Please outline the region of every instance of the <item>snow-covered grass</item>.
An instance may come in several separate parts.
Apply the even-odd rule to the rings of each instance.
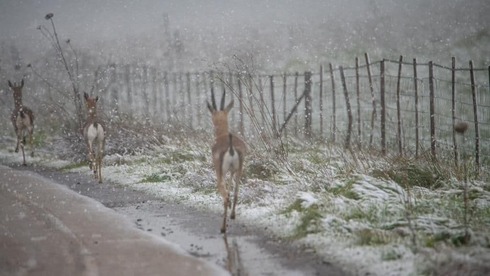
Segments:
[[[272,235],[311,247],[328,262],[335,263],[356,275],[461,275],[473,272],[484,275],[490,271],[490,186],[486,173],[469,179],[469,219],[466,224],[464,218],[463,182],[461,173],[448,165],[397,157],[380,157],[360,151],[350,152],[334,146],[288,140],[276,151],[266,151],[259,147],[250,147],[244,182],[241,186],[237,216],[239,222],[265,229]],[[104,160],[103,175],[106,180],[188,205],[208,209],[221,215],[222,201],[215,188],[215,176],[210,159],[210,140],[196,135],[177,135],[173,137],[158,134],[159,138],[137,151],[110,149]],[[36,157],[27,162],[90,174],[87,166],[68,160],[59,160],[52,152],[41,148]],[[13,141],[3,137],[0,144],[0,163],[20,161],[22,156],[12,152]],[[465,236],[465,223],[471,238]]]

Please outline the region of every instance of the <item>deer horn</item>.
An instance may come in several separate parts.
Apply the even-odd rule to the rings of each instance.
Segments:
[[[223,92],[221,100],[220,109],[220,110],[224,110],[225,101],[225,97],[226,93],[225,92],[225,88],[223,88]]]
[[[211,93],[212,107],[215,112],[217,110],[215,97],[214,92],[214,87],[211,87]]]

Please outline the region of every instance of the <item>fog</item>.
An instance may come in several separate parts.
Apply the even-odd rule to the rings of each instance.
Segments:
[[[51,29],[50,22],[44,19],[46,13],[53,13],[57,32],[62,41],[69,39],[76,50],[94,56],[99,62],[148,63],[164,67],[170,70],[201,70],[218,63],[232,63],[231,57],[253,59],[256,67],[265,70],[295,70],[318,66],[319,62],[344,62],[368,51],[374,57],[395,58],[401,55],[420,58],[449,61],[451,56],[455,56],[463,62],[473,59],[484,64],[489,61],[490,25],[490,2],[486,0],[366,0],[309,0],[305,1],[281,0],[262,1],[258,0],[172,0],[168,1],[154,0],[133,1],[127,0],[37,0],[2,0],[0,4],[0,25],[1,65],[5,72],[12,63],[28,64],[45,56],[51,45],[37,28],[41,24]]]

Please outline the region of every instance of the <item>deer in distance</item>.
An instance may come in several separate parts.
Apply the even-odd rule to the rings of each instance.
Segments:
[[[211,103],[207,102],[207,106],[212,116],[212,121],[215,133],[215,141],[212,147],[212,160],[216,174],[217,180],[217,189],[223,199],[224,212],[223,217],[223,222],[221,228],[221,233],[226,233],[226,226],[228,208],[232,207],[230,219],[235,219],[235,209],[238,198],[238,193],[244,166],[244,158],[247,150],[245,142],[235,135],[229,132],[228,123],[228,115],[234,104],[233,98],[225,108],[225,89],[223,93],[221,100],[219,109],[217,108],[213,89],[211,89]],[[233,205],[231,207],[230,193],[231,188],[233,188]],[[230,186],[226,180],[226,176],[230,172]]]
[[[10,88],[13,92],[14,102],[14,109],[11,115],[11,120],[17,137],[17,141],[16,145],[15,152],[18,152],[20,147],[22,151],[23,159],[23,165],[26,165],[25,153],[24,149],[26,142],[26,136],[29,136],[29,142],[31,150],[31,157],[35,156],[34,155],[33,139],[34,119],[34,115],[32,110],[24,106],[22,102],[22,91],[24,84],[24,79],[22,79],[20,84],[12,84],[9,79],[8,84]]]
[[[101,171],[102,167],[102,161],[104,152],[105,142],[105,129],[101,121],[97,118],[96,109],[96,105],[98,100],[98,96],[94,98],[89,96],[87,93],[84,93],[85,102],[88,114],[87,119],[83,128],[83,134],[86,144],[88,150],[89,166],[90,170],[93,170],[95,178],[100,183],[102,183],[102,175]]]

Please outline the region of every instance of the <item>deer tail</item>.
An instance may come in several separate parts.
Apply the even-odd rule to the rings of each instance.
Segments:
[[[234,151],[235,151],[233,147],[232,138],[233,136],[230,132],[229,134],[229,153],[232,157],[234,155]]]
[[[25,119],[26,114],[25,113],[23,109],[24,108],[20,108],[18,114],[19,112],[19,116],[23,119]]]

